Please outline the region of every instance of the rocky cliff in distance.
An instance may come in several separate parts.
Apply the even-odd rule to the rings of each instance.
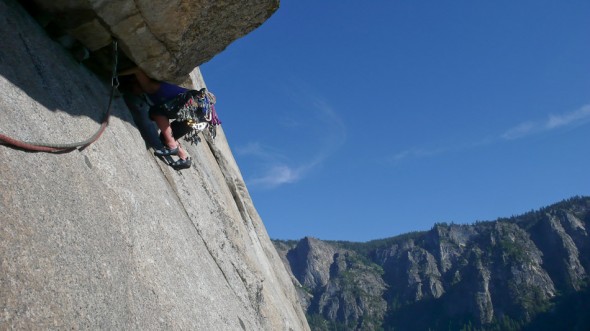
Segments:
[[[521,216],[489,222],[479,222],[473,225],[437,224],[429,231],[412,233],[391,238],[363,243],[329,242],[307,237],[297,242],[276,241],[275,245],[291,273],[313,330],[370,330],[382,329],[387,330],[493,330],[546,329],[551,325],[544,322],[553,319],[561,319],[559,330],[585,330],[590,327],[590,321],[582,311],[590,308],[590,293],[587,288],[588,274],[590,270],[590,240],[588,233],[590,222],[590,198],[577,197]],[[557,311],[561,316],[551,316]]]
[[[109,127],[98,141],[85,149],[62,154],[30,153],[0,145],[0,330],[10,329],[201,330],[309,330],[292,283],[254,207],[222,130],[213,141],[205,136],[198,144],[185,146],[195,161],[192,168],[177,173],[155,157],[146,145],[122,97],[114,100]],[[78,62],[59,44],[48,38],[46,31],[14,0],[0,0],[0,30],[3,36],[0,51],[0,133],[22,140],[61,143],[80,141],[93,134],[100,125],[109,100],[110,84]],[[203,85],[197,69],[193,74],[196,87]]]

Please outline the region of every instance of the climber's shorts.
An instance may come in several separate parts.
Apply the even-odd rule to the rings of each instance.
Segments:
[[[167,117],[169,119],[175,119],[178,117],[178,113],[180,109],[180,107],[167,107],[165,103],[161,105],[157,105],[150,107],[149,114],[150,119],[154,120],[154,116],[158,116],[158,115]]]
[[[153,120],[155,116],[159,115],[167,117],[169,119],[176,119],[180,110],[191,100],[192,95],[188,92],[184,92],[162,104],[151,106],[149,112],[149,117]]]

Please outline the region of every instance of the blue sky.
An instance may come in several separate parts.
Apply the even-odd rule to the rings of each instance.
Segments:
[[[217,107],[225,131],[256,206],[272,239],[297,239],[308,236],[329,240],[367,241],[430,228],[436,222],[468,223],[517,215],[577,195],[590,195],[590,152],[590,1],[475,1],[471,0],[411,1],[329,1],[283,0],[280,9],[261,27],[230,45],[225,51],[200,67],[209,88],[217,97]]]

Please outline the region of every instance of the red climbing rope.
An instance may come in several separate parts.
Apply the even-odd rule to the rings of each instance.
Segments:
[[[89,138],[83,141],[79,142],[64,144],[57,144],[37,142],[27,142],[12,138],[3,134],[0,134],[0,143],[28,151],[57,153],[73,151],[75,148],[83,149],[98,140],[105,130],[108,125],[114,94],[119,85],[117,74],[117,64],[118,58],[117,41],[113,39],[113,68],[111,84],[111,92],[107,109],[104,119],[101,124],[100,128]]]

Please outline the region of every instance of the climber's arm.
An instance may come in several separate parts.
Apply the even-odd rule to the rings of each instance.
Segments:
[[[134,74],[140,86],[144,92],[149,93],[154,93],[159,90],[161,84],[157,81],[152,79],[148,76],[138,67],[132,67],[134,68],[127,69],[120,72],[119,71],[119,75],[129,75]]]

